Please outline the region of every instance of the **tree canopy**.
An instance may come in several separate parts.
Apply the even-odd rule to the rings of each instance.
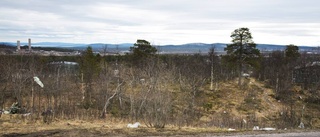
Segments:
[[[133,47],[130,47],[130,50],[131,52],[134,56],[139,58],[148,56],[156,53],[157,51],[157,49],[150,44],[151,43],[145,40],[139,39],[138,39],[136,43],[135,43]]]
[[[290,60],[294,60],[298,58],[299,56],[300,58],[299,47],[292,44],[288,45],[287,44],[285,51],[285,57]]]
[[[99,73],[100,69],[100,60],[99,56],[96,56],[94,55],[92,47],[88,46],[86,50],[83,54],[81,58],[81,60],[79,64],[80,66],[81,73],[83,74],[84,80],[87,83],[91,83],[92,80],[94,76],[95,76]]]

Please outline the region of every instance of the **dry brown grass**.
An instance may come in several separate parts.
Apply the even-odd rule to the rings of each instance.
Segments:
[[[50,124],[45,124],[38,121],[31,122],[13,121],[2,117],[0,121],[0,135],[32,135],[36,136],[41,135],[50,136],[54,134],[60,136],[74,136],[72,135],[81,136],[106,136],[110,135],[131,136],[139,136],[156,135],[154,136],[162,135],[166,136],[173,135],[191,135],[207,133],[218,133],[227,131],[226,129],[212,128],[206,128],[184,127],[179,128],[175,126],[169,125],[165,128],[161,129],[149,128],[143,125],[141,127],[132,129],[126,127],[128,122],[117,122],[117,123],[106,120],[82,121],[84,120],[64,120],[56,121]]]
[[[223,117],[223,115],[228,114],[230,118],[234,118],[238,121],[244,119],[248,120],[252,118],[252,116],[259,121],[266,124],[266,126],[273,126],[273,122],[271,118],[274,118],[286,106],[282,102],[278,102],[274,97],[274,91],[271,89],[265,87],[263,82],[257,81],[253,78],[244,79],[244,86],[240,89],[237,84],[237,79],[225,82],[220,82],[218,91],[209,91],[209,89],[205,90],[210,99],[209,102],[213,105],[209,112],[204,112],[208,114],[205,114],[200,120],[207,122],[214,119]]]
[[[283,101],[278,101],[275,97],[275,93],[273,89],[266,87],[264,82],[258,81],[253,78],[244,79],[244,87],[240,89],[237,84],[237,79],[219,83],[219,87],[217,91],[210,91],[208,84],[204,90],[208,99],[207,98],[206,102],[212,104],[212,108],[208,112],[203,111],[203,116],[200,121],[209,123],[226,115],[231,118],[236,120],[230,121],[240,125],[237,123],[243,119],[249,120],[252,119],[259,122],[252,123],[248,123],[251,129],[252,124],[256,124],[262,126],[268,126],[275,127],[275,124],[281,120],[281,112],[288,111],[293,107],[297,117],[301,117],[302,108],[306,107],[305,108],[303,121],[307,127],[312,128],[318,128],[318,122],[320,111],[319,107],[314,104],[308,103],[303,100],[312,95],[306,94],[309,92],[302,92],[301,87],[293,87],[293,92],[295,92],[293,98],[295,101],[293,106]],[[216,121],[215,126],[219,126]]]
[[[172,125],[168,125],[163,129],[149,128],[142,124],[141,128],[134,129],[130,129],[126,127],[129,122],[115,118],[109,118],[102,120],[71,120],[55,119],[54,122],[48,125],[41,122],[41,120],[32,120],[29,118],[25,118],[20,115],[3,115],[0,119],[0,135],[17,135],[25,134],[37,136],[50,136],[54,134],[58,136],[111,136],[115,135],[126,136],[141,136],[152,135],[156,136],[159,135],[163,136],[178,135],[189,135],[225,133],[229,133],[226,129],[230,127],[219,128],[218,122],[214,123],[217,119],[221,119],[225,111],[231,116],[230,118],[236,117],[240,120],[248,118],[248,114],[254,114],[257,119],[261,121],[266,122],[265,126],[272,126],[274,122],[274,116],[278,115],[281,110],[289,106],[287,106],[274,98],[274,90],[265,87],[263,82],[256,81],[255,79],[250,78],[245,81],[246,85],[244,89],[239,89],[237,85],[237,80],[219,83],[219,89],[216,91],[210,91],[207,85],[202,90],[204,91],[201,99],[206,101],[212,104],[212,107],[208,112],[201,108],[196,108],[201,111],[202,117],[194,123],[193,127],[179,127]],[[314,107],[304,104],[304,101],[297,101],[295,107],[299,108],[306,105],[306,111],[305,115],[310,115],[310,121],[313,127],[320,128],[319,111],[318,107]],[[255,100],[259,100],[256,107],[261,109],[238,109],[242,106],[246,107],[249,103],[244,100],[249,97],[253,95]],[[253,128],[251,127],[246,129],[249,130]]]
[[[231,131],[226,130],[228,129],[214,128],[185,127],[179,128],[175,126],[169,125],[165,128],[161,129],[149,128],[143,125],[141,127],[133,129],[126,127],[126,122],[114,123],[109,121],[103,120],[88,121],[76,120],[64,120],[56,121],[50,124],[45,124],[36,121],[32,123],[21,123],[3,122],[3,119],[1,119],[0,128],[0,136],[76,136],[80,137],[95,136],[204,136],[229,135],[252,134],[259,134],[259,132],[247,131],[243,130]],[[293,132],[290,130],[286,131],[276,131],[276,133],[287,132]]]

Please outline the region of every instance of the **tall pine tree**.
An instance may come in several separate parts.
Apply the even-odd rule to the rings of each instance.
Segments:
[[[243,66],[246,64],[250,65],[254,66],[253,65],[257,64],[255,59],[260,56],[260,52],[257,48],[256,50],[256,44],[253,42],[251,33],[248,28],[240,28],[233,31],[230,37],[232,38],[232,44],[228,44],[226,48],[223,50],[227,51],[227,55],[226,55],[230,62],[235,63],[238,65],[238,75],[239,77],[238,84],[240,88],[242,82],[241,82],[243,70]]]
[[[91,100],[92,84],[94,80],[98,75],[101,69],[100,66],[100,57],[94,55],[92,47],[88,46],[86,50],[82,55],[79,63],[80,67],[80,74],[82,81],[82,89],[84,100],[83,104],[84,108],[88,108],[91,106],[92,102]]]

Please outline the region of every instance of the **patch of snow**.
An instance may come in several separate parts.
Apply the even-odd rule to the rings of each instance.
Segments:
[[[133,124],[130,123],[126,126],[129,128],[138,128],[141,124],[138,122],[137,122]]]
[[[243,72],[242,77],[250,77],[250,74],[246,73],[244,73]]]
[[[255,131],[259,130],[264,131],[273,131],[277,129],[275,128],[268,127],[264,128],[259,128],[259,126],[254,126],[253,129]]]
[[[300,122],[299,126],[298,127],[300,128],[304,128],[304,126],[303,122]]]
[[[243,121],[245,125],[247,122],[244,118]]]
[[[260,130],[259,127],[260,126],[255,126],[254,125],[253,130]]]
[[[5,114],[10,114],[10,112],[6,110],[2,113]]]
[[[275,128],[267,127],[265,128],[261,128],[261,130],[266,131],[273,131],[277,129]]]
[[[26,113],[21,115],[24,117],[26,117],[32,114],[30,113]]]

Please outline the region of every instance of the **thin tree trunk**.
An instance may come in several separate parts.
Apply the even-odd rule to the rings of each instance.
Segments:
[[[32,80],[31,94],[32,108],[31,114],[32,113],[33,115],[34,111],[34,81]]]
[[[238,72],[239,77],[238,82],[238,86],[241,87],[242,85],[242,64],[240,61],[239,66],[239,74]]]
[[[213,58],[212,56],[212,60],[211,63],[212,61],[211,66],[211,75],[210,88],[211,92],[213,89],[213,84],[214,72],[213,74],[214,70],[213,63]]]
[[[114,98],[116,94],[117,94],[121,91],[119,89],[122,84],[121,82],[120,85],[119,83],[113,95],[107,99],[106,103],[105,104],[102,112],[103,112],[101,115],[101,117],[104,117],[104,114],[106,114],[106,110],[110,102],[110,100]]]
[[[40,93],[41,95],[41,90],[39,90],[38,101],[38,116],[40,116],[41,111],[40,113],[41,108],[41,104],[40,106],[41,102],[41,97]]]

